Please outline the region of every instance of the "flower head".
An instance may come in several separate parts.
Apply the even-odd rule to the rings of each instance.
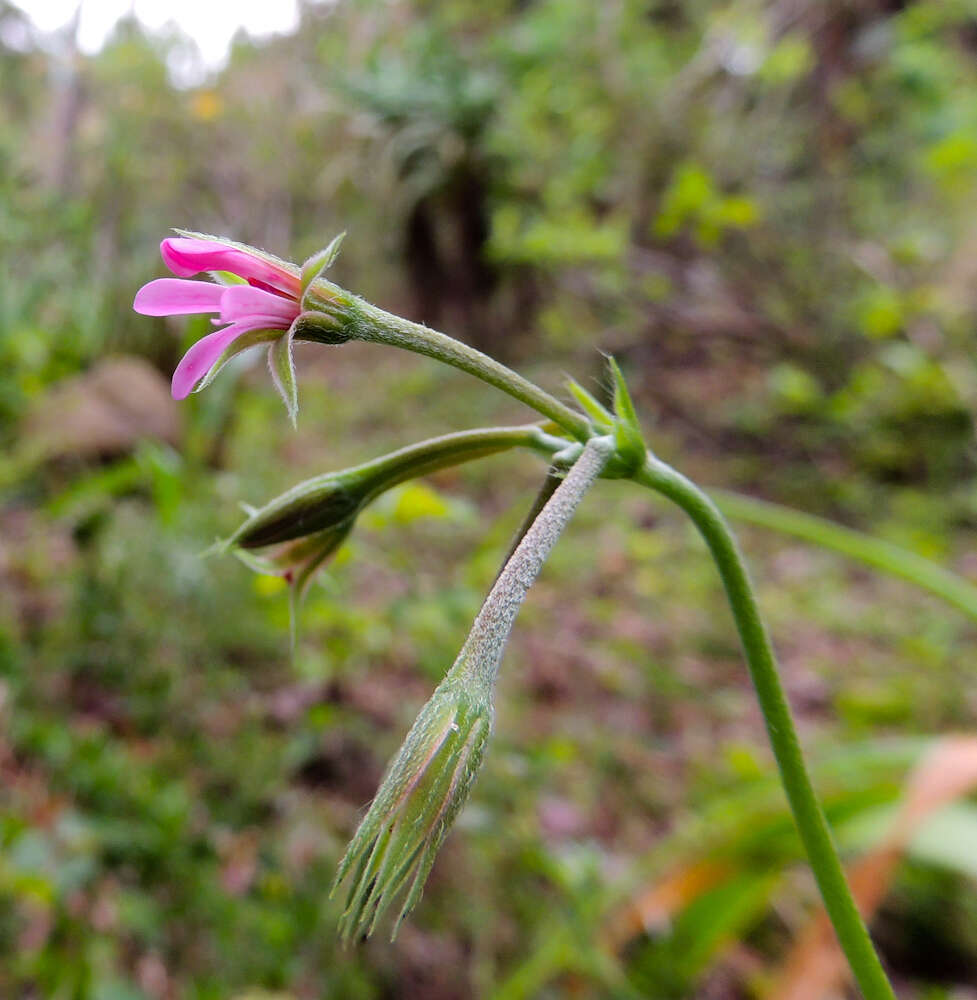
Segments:
[[[332,891],[348,876],[352,878],[340,929],[344,938],[371,933],[383,912],[402,892],[406,894],[391,936],[395,936],[400,923],[418,901],[440,845],[467,797],[480,765],[492,725],[493,712],[489,693],[465,680],[459,672],[450,671],[423,708],[387,771],[381,786],[340,863]]]
[[[319,287],[311,303],[309,285],[320,273],[305,277],[297,266],[245,245],[195,234],[163,239],[160,249],[163,260],[176,277],[153,280],[139,290],[132,305],[136,312],[153,317],[214,312],[218,329],[200,339],[187,351],[175,370],[172,381],[172,396],[179,400],[209,383],[226,362],[245,349],[269,342],[269,364],[293,421],[297,405],[291,346],[296,333],[304,334],[303,339],[318,339],[334,343],[349,339],[338,331],[337,317],[329,307],[342,304],[338,295],[330,294],[335,286]],[[212,284],[189,279],[208,271],[219,283]],[[310,335],[310,329],[320,331],[318,336]]]

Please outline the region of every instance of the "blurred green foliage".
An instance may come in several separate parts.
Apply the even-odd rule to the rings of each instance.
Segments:
[[[238,365],[182,408],[82,385],[83,408],[64,383],[93,376],[106,356],[133,356],[160,386],[206,320],[174,324],[131,314],[134,290],[162,272],[155,246],[172,225],[222,233],[299,260],[348,229],[335,278],[355,291],[508,357],[553,389],[564,369],[600,393],[601,348],[620,357],[656,448],[700,476],[849,521],[973,576],[974,476],[977,136],[977,7],[967,0],[895,4],[545,0],[523,3],[350,0],[303,6],[299,32],[257,43],[239,35],[226,68],[199,86],[173,83],[189,42],[123,20],[98,56],[80,56],[69,36],[38,38],[15,7],[0,3],[0,996],[93,1000],[250,997],[491,997],[760,995],[811,901],[714,572],[682,519],[606,483],[558,549],[523,614],[504,671],[496,735],[473,798],[399,942],[336,950],[336,905],[325,900],[335,863],[390,754],[454,655],[541,470],[529,456],[506,456],[405,487],[371,509],[305,604],[301,643],[290,658],[285,585],[200,553],[236,525],[236,502],[261,503],[292,483],[443,431],[527,416],[458,374],[355,345],[300,353],[303,411],[293,434],[260,366]],[[828,555],[751,530],[743,533],[830,809],[850,849],[872,841],[916,752],[902,738],[973,726],[972,624],[900,583],[872,578]],[[977,978],[973,809],[963,802],[919,836],[876,927],[902,996],[942,997]],[[602,944],[617,908],[678,860],[705,855],[734,860],[734,877],[613,952]]]

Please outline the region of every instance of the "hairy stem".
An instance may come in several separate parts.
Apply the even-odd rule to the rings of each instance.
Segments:
[[[531,506],[513,537],[493,583],[497,582],[508,562],[538,516],[563,480],[563,475],[555,467],[551,467]]]
[[[355,299],[356,319],[353,332],[354,339],[395,346],[439,360],[469,373],[519,400],[552,420],[579,441],[584,442],[594,434],[589,420],[531,382],[487,355],[444,334],[389,313],[361,299]]]
[[[448,434],[411,445],[348,471],[370,473],[377,483],[376,491],[369,494],[369,500],[403,482],[517,447],[527,448],[548,457],[566,447],[566,441],[547,434],[536,424],[511,427],[485,428]]]
[[[470,633],[456,661],[455,669],[463,671],[479,686],[492,688],[504,648],[519,610],[551,550],[569,522],[587,490],[599,476],[614,449],[612,439],[598,436],[590,440],[563,480],[546,502],[520,540],[498,576],[474,622]]]
[[[736,623],[768,733],[794,819],[830,919],[860,989],[866,1000],[896,1000],[850,891],[826,819],[806,769],[789,705],[780,681],[775,656],[760,613],[744,560],[732,533],[715,504],[699,487],[651,454],[634,477],[637,482],[670,498],[690,516],[709,548],[721,576]]]

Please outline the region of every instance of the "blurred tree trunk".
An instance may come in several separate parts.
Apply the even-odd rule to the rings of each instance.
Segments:
[[[414,314],[419,321],[438,327],[447,327],[476,346],[499,348],[499,337],[491,316],[492,297],[498,285],[498,275],[486,259],[489,225],[485,184],[474,169],[466,168],[458,173],[442,196],[421,198],[412,208],[406,222],[404,244],[405,264],[410,279]]]
[[[57,40],[62,50],[58,57],[52,59],[50,71],[52,81],[51,150],[47,163],[49,185],[67,196],[72,193],[76,186],[75,140],[83,105],[83,96],[77,40],[80,11],[79,6],[70,22],[58,33]]]

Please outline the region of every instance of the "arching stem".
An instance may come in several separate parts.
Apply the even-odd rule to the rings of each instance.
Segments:
[[[430,357],[467,372],[514,397],[550,419],[579,441],[586,442],[594,433],[589,420],[525,378],[484,353],[430,328],[389,313],[362,299],[355,299],[353,305],[356,313],[352,333],[354,339],[394,346]]]
[[[866,1000],[896,1000],[848,886],[828,824],[807,771],[793,719],[779,676],[772,645],[764,626],[744,560],[732,533],[715,504],[698,486],[651,454],[634,476],[635,481],[671,499],[690,516],[704,539],[719,570],[742,643],[770,741],[799,834],[809,860],[827,912],[858,985]]]

